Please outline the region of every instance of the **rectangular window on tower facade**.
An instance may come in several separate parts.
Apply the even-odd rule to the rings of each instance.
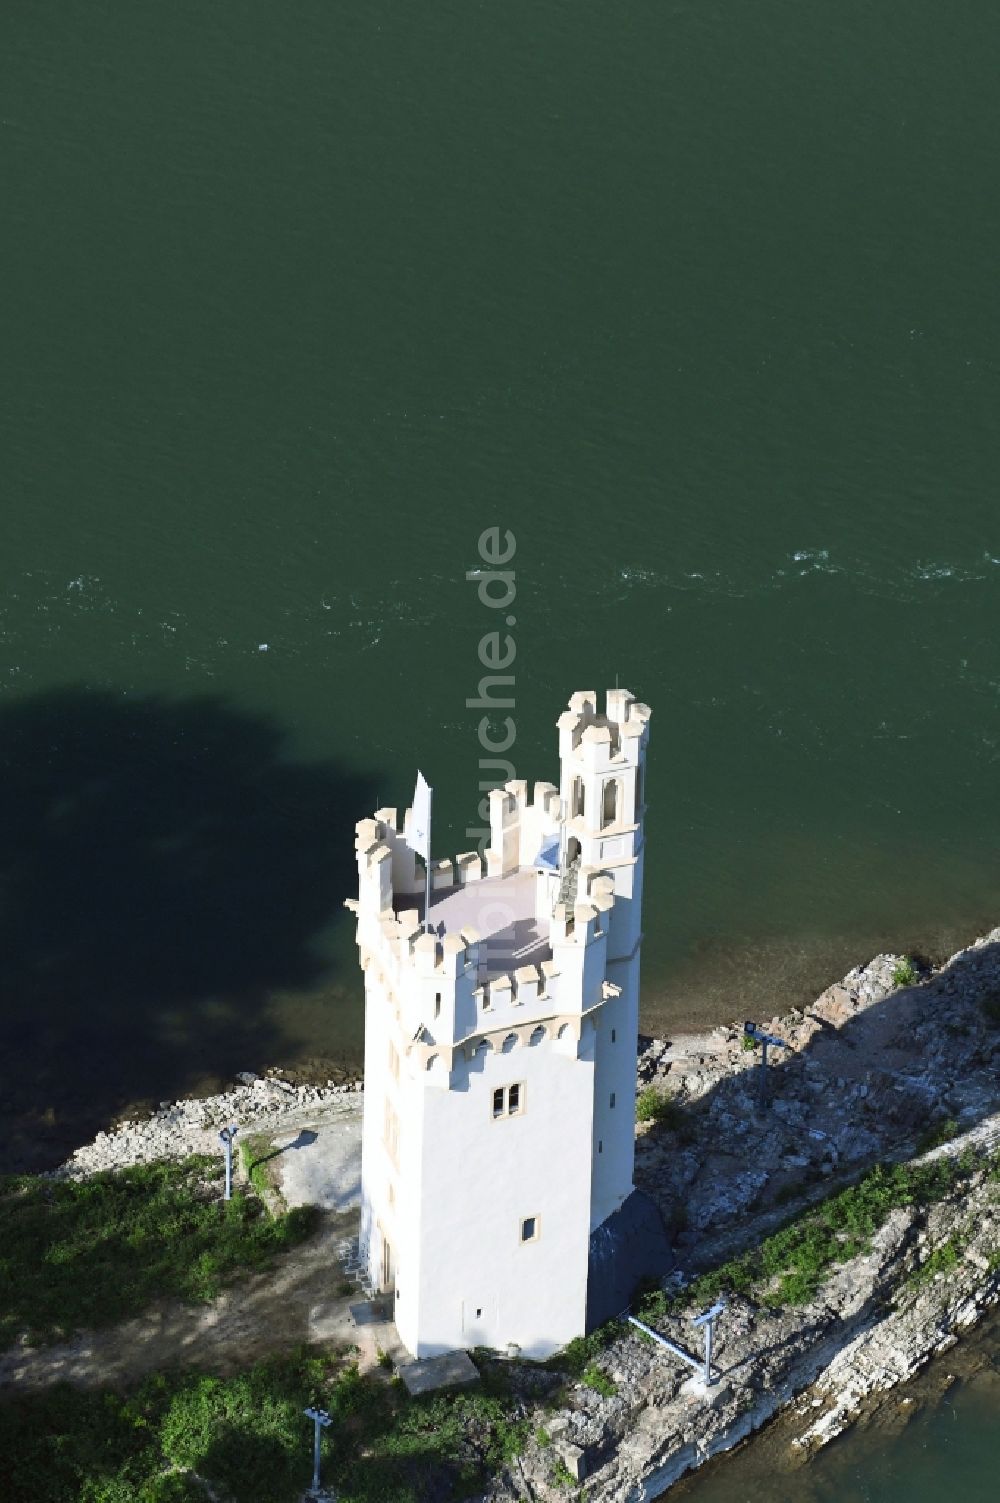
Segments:
[[[496,1088],[492,1094],[492,1114],[495,1119],[523,1114],[525,1099],[525,1088],[524,1083],[516,1083],[509,1086]]]
[[[610,1108],[614,1110],[616,1102],[616,1097],[613,1091],[610,1096]]]
[[[539,1232],[538,1225],[538,1219],[535,1215],[523,1219],[521,1225],[521,1235],[520,1239],[522,1243],[537,1240]]]

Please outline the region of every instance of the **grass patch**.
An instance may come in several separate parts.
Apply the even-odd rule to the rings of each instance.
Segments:
[[[265,1204],[276,1193],[266,1166],[270,1159],[278,1156],[280,1150],[272,1147],[266,1138],[259,1136],[241,1141],[239,1148],[240,1156],[247,1178]]]
[[[902,987],[913,985],[918,979],[918,972],[913,960],[908,957],[904,957],[896,963],[892,973],[892,979],[895,986]]]
[[[158,1163],[98,1174],[81,1182],[57,1182],[29,1175],[0,1179],[0,1348],[9,1345],[22,1330],[34,1341],[54,1340],[77,1329],[110,1325],[136,1314],[156,1297],[171,1296],[201,1302],[211,1300],[238,1270],[265,1268],[274,1254],[303,1240],[315,1227],[315,1212],[304,1207],[272,1221],[257,1198],[235,1194],[228,1203],[221,1199],[222,1166],[214,1157],[196,1157],[179,1164]]]
[[[651,1323],[675,1310],[707,1305],[723,1293],[762,1294],[769,1304],[802,1305],[815,1296],[829,1271],[867,1249],[873,1236],[896,1207],[928,1206],[942,1200],[977,1164],[974,1154],[918,1165],[878,1166],[853,1187],[842,1190],[766,1239],[760,1246],[699,1277],[678,1295],[670,1296],[660,1289],[647,1295],[640,1304],[639,1315]]]
[[[643,1089],[637,1096],[635,1112],[637,1123],[657,1122],[669,1130],[676,1130],[683,1121],[683,1110],[674,1099],[663,1094],[654,1087],[650,1086]]]
[[[310,1403],[326,1407],[333,1421],[323,1439],[322,1475],[343,1503],[440,1503],[481,1491],[526,1444],[530,1431],[513,1406],[489,1395],[464,1393],[411,1400],[402,1387],[360,1375],[355,1365],[304,1353],[259,1365],[226,1379],[190,1374],[157,1377],[131,1396],[64,1388],[0,1404],[0,1496],[10,1503],[168,1503],[205,1503],[206,1493],[195,1474],[233,1503],[296,1503],[310,1480],[312,1427],[301,1412]]]

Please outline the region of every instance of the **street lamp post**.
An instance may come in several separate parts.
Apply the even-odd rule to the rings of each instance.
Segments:
[[[753,1042],[761,1045],[761,1057],[759,1081],[759,1102],[762,1107],[766,1105],[767,1095],[767,1051],[769,1046],[788,1050],[789,1045],[783,1040],[766,1032],[753,1022],[748,1020],[744,1024],[744,1036]]]
[[[219,1137],[224,1146],[225,1162],[225,1185],[224,1200],[229,1201],[232,1195],[232,1165],[233,1143],[238,1133],[238,1127],[233,1123],[220,1130]]]
[[[320,1458],[322,1430],[329,1426],[331,1422],[331,1417],[327,1411],[313,1407],[304,1409],[305,1416],[313,1420],[314,1426],[313,1471],[312,1489],[313,1494],[318,1496],[320,1489]]]
[[[715,1381],[712,1372],[712,1355],[715,1322],[725,1308],[724,1302],[720,1301],[692,1321],[694,1327],[705,1327],[704,1359],[697,1358],[632,1315],[627,1316],[628,1321],[654,1340],[657,1344],[669,1351],[700,1375],[705,1388],[712,1387]]]
[[[708,1310],[693,1320],[694,1327],[704,1327],[705,1335],[703,1380],[706,1387],[712,1386],[713,1380],[711,1366],[715,1321],[723,1311],[725,1307],[723,1302],[718,1302]]]

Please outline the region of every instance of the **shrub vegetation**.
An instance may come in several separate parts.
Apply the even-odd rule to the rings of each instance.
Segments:
[[[657,1122],[671,1130],[678,1128],[683,1120],[683,1111],[676,1101],[660,1092],[654,1087],[650,1086],[643,1089],[636,1098],[636,1120],[641,1123],[648,1122]]]
[[[839,1192],[763,1241],[759,1246],[696,1279],[679,1294],[669,1297],[660,1289],[644,1297],[639,1310],[643,1318],[653,1321],[676,1309],[710,1303],[725,1291],[748,1295],[758,1291],[767,1302],[779,1305],[801,1305],[814,1298],[829,1270],[868,1249],[872,1237],[896,1207],[912,1205],[927,1206],[945,1198],[976,1164],[972,1154],[953,1159],[941,1159],[928,1164],[877,1166],[856,1185]]]
[[[64,1388],[0,1404],[0,1495],[9,1503],[204,1503],[212,1495],[243,1503],[297,1503],[311,1477],[312,1426],[302,1413],[307,1404],[321,1404],[333,1418],[323,1441],[322,1477],[343,1503],[403,1503],[460,1498],[478,1490],[524,1447],[529,1432],[511,1402],[488,1392],[410,1400],[401,1384],[361,1375],[353,1364],[300,1352],[289,1358],[260,1364],[232,1378],[174,1374],[153,1379],[129,1397]]]

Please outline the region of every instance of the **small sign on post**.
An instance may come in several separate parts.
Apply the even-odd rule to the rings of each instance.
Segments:
[[[304,1410],[304,1415],[314,1421],[313,1476],[311,1490],[314,1495],[318,1496],[320,1492],[320,1476],[321,1440],[322,1430],[329,1426],[331,1422],[331,1417],[327,1411],[312,1406]]]
[[[236,1124],[230,1124],[222,1129],[219,1134],[220,1141],[223,1142],[225,1159],[225,1183],[224,1200],[229,1201],[232,1196],[232,1163],[233,1143],[238,1133],[238,1128]]]

